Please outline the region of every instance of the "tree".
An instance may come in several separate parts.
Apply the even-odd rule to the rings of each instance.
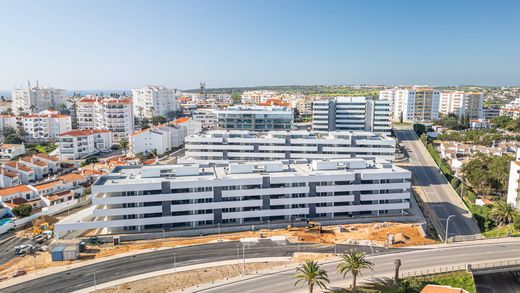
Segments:
[[[506,193],[509,176],[509,169],[510,163],[513,159],[513,157],[505,155],[501,156],[494,156],[478,153],[468,163],[463,166],[461,170],[464,174],[465,178],[477,193],[481,195],[487,195],[491,193],[502,195]]]
[[[158,154],[156,149],[154,149],[150,151],[150,156],[151,158],[155,158],[159,155]]]
[[[515,217],[517,216],[517,212],[513,206],[511,206],[513,205],[502,200],[495,202],[490,212],[490,217],[500,226],[506,225],[514,221]]]
[[[404,115],[402,110],[400,113],[399,120],[401,124],[402,124],[404,120]]]
[[[28,135],[27,131],[25,131],[25,129],[21,126],[19,126],[17,130],[18,136],[23,139],[25,137]]]
[[[236,92],[234,93],[233,93],[231,97],[233,102],[233,104],[240,104],[241,102],[241,94],[240,94]]]
[[[327,273],[324,269],[322,269],[316,261],[306,260],[305,262],[296,268],[296,273],[294,278],[298,279],[294,285],[296,286],[302,283],[308,287],[310,293],[312,293],[315,285],[316,285],[323,289],[326,288],[326,284],[330,283]]]
[[[128,140],[125,138],[121,138],[119,142],[120,145],[123,150],[123,151],[126,156],[127,148],[129,144]]]
[[[153,125],[158,126],[156,125],[162,124],[167,122],[167,119],[165,117],[161,116],[153,116],[151,120]]]
[[[14,128],[10,127],[5,127],[3,130],[4,142],[8,144],[19,144],[23,143],[23,139],[22,139]]]
[[[414,288],[410,282],[406,280],[401,280],[396,284],[392,278],[385,277],[381,278],[375,278],[374,280],[364,283],[361,287],[368,290],[376,292],[380,292],[411,293],[418,293],[419,291],[418,289]]]
[[[12,209],[12,213],[17,217],[21,218],[26,217],[30,215],[32,211],[32,206],[27,204],[22,204],[17,206]]]
[[[426,133],[426,126],[422,124],[415,124],[413,125],[413,129],[417,134],[418,136],[423,135],[421,134]]]
[[[373,269],[373,263],[365,259],[365,253],[355,249],[353,249],[344,253],[341,257],[340,263],[338,264],[336,269],[340,273],[345,277],[347,273],[351,273],[353,277],[352,286],[354,292],[356,286],[357,276],[362,274],[363,269]]]

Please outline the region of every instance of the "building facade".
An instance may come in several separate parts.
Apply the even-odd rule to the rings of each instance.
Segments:
[[[366,132],[334,132],[326,133],[302,131],[274,131],[259,133],[235,130],[231,131],[219,130],[213,130],[203,134],[186,137],[185,157],[179,158],[178,163],[202,163],[206,162],[223,163],[230,161],[269,160],[323,159],[357,158],[395,160],[395,140],[389,137]]]
[[[520,209],[520,150],[517,150],[516,159],[510,163],[510,168],[508,185],[507,198],[507,202],[514,206],[515,208]]]
[[[15,115],[20,115],[23,113],[27,114],[32,113],[37,113],[51,108],[58,109],[68,106],[65,90],[49,87],[41,87],[39,86],[31,87],[29,83],[26,89],[21,88],[12,90],[12,109]]]
[[[184,142],[184,132],[181,127],[173,124],[165,124],[143,130],[136,132],[129,136],[129,148],[130,154],[135,155],[141,153],[146,154],[155,151],[159,155],[181,146]]]
[[[72,121],[71,117],[67,115],[57,114],[32,114],[30,115],[26,115],[19,117],[19,122],[27,134],[28,138],[34,141],[47,141],[53,139],[57,139],[61,133],[67,132],[72,130]]]
[[[197,109],[193,111],[192,112],[192,119],[200,123],[202,129],[204,130],[217,128],[218,124],[217,115],[216,115],[214,110],[212,109]]]
[[[69,231],[92,229],[100,229],[107,233],[117,233],[123,231],[144,231],[168,229],[225,226],[257,224],[268,221],[289,223],[292,218],[331,219],[341,220],[359,216],[401,215],[410,208],[410,172],[384,161],[375,163],[361,159],[339,160],[303,162],[291,164],[279,162],[234,163],[221,167],[213,167],[194,164],[182,165],[128,166],[117,167],[108,175],[101,176],[92,186],[94,207],[91,220],[78,223],[58,223],[54,228],[59,237]]]
[[[439,117],[440,91],[427,87],[413,87],[411,88],[401,89],[399,88],[381,91],[380,94],[380,99],[388,100],[391,107],[391,111],[392,119],[395,121],[403,120],[409,122],[419,122],[432,121],[438,119]]]
[[[61,160],[73,160],[83,158],[90,155],[98,153],[100,151],[109,149],[113,144],[112,135],[110,131],[106,130],[94,130],[90,129],[80,130],[76,129],[62,134],[59,136],[58,143]]]
[[[388,101],[384,100],[374,100],[363,97],[336,97],[323,100],[316,100],[313,102],[312,119],[312,127],[314,131],[322,131],[326,132],[335,131],[364,131],[378,133],[389,134],[391,129],[390,105]]]
[[[293,111],[287,107],[269,106],[251,106],[237,105],[228,107],[226,110],[216,110],[215,112],[217,116],[219,128],[231,130],[233,129],[258,131],[281,130],[288,130],[292,129],[293,123]]]
[[[112,133],[112,138],[114,142],[118,142],[121,138],[127,138],[130,134],[134,133],[134,116],[132,99],[125,97],[120,98],[98,97],[86,97],[81,99],[76,103],[77,123],[79,129],[108,130]]]
[[[132,96],[135,116],[141,119],[150,119],[155,116],[159,116],[168,117],[170,112],[175,112],[179,110],[179,106],[177,102],[178,94],[177,90],[168,88],[163,86],[148,86],[132,90]]]
[[[445,92],[441,92],[440,104],[439,109],[440,113],[444,115],[455,114],[459,117],[465,116],[471,119],[479,119],[484,118],[482,108],[483,106],[484,96],[482,92],[474,92],[452,91]]]

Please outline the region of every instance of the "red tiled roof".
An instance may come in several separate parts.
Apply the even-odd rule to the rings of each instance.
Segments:
[[[26,185],[19,185],[17,186],[10,187],[8,188],[0,189],[0,196],[12,195],[13,194],[33,191]]]
[[[69,174],[63,175],[56,178],[61,180],[64,182],[71,182],[83,180],[85,179],[85,177],[79,174],[75,173],[71,173]]]
[[[181,117],[183,118],[179,118],[174,121],[175,124],[181,124],[189,121],[190,120],[192,119],[188,117]]]

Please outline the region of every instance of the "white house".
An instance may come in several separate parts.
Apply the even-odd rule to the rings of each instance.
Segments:
[[[164,153],[180,146],[184,143],[184,130],[182,127],[172,124],[164,124],[136,132],[129,136],[129,150],[131,154],[135,155],[139,153],[148,153],[155,150],[158,155],[164,154]]]
[[[25,146],[22,142],[22,144],[4,144],[0,145],[0,158],[3,159],[9,159],[9,160],[21,155],[25,154]]]
[[[112,140],[112,135],[111,131],[105,130],[95,130],[89,129],[81,130],[77,129],[64,133],[60,134],[58,141],[60,155],[62,160],[70,160],[79,159],[99,152],[100,151],[108,149],[113,145]]]

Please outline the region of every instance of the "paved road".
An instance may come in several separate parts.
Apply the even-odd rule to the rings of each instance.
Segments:
[[[499,273],[483,275],[478,275],[474,277],[477,291],[477,293],[516,293],[520,292],[520,281],[516,277],[513,272],[502,272],[504,273]]]
[[[395,133],[398,139],[402,142],[409,157],[409,162],[408,166],[402,165],[412,171],[414,178],[414,185],[418,187],[422,194],[423,201],[432,209],[443,230],[441,236],[443,239],[446,227],[446,219],[451,215],[456,215],[450,219],[448,233],[448,237],[458,235],[472,235],[480,233],[478,226],[474,220],[458,195],[449,184],[441,173],[433,160],[424,146],[418,138],[413,130],[396,130]]]
[[[14,253],[15,249],[15,247],[24,244],[30,244],[35,245],[35,244],[31,239],[19,237],[13,236],[15,237],[9,238],[15,234],[11,232],[10,232],[8,237],[5,237],[10,239],[6,240],[0,244],[0,264],[3,264],[7,262],[16,257]]]
[[[70,292],[92,286],[94,278],[93,272],[96,271],[96,279],[98,284],[155,271],[173,268],[173,254],[175,253],[177,267],[211,262],[236,259],[238,242],[225,242],[177,248],[141,254],[130,257],[121,258],[95,264],[40,278],[0,290],[0,292]],[[273,257],[289,256],[298,251],[298,245],[293,244],[285,245],[278,245],[270,241],[261,241],[257,245],[246,248],[246,258]],[[333,245],[322,246],[316,245],[300,245],[300,252],[326,252],[331,253],[335,250]],[[336,250],[340,252],[353,247],[345,245],[338,245]],[[383,249],[379,251],[374,253],[389,253],[403,250]],[[355,247],[369,253],[370,247]]]
[[[510,242],[506,242],[491,244],[473,244],[469,243],[461,246],[432,249],[375,256],[374,261],[375,265],[374,270],[374,275],[379,277],[384,276],[392,277],[394,270],[394,260],[398,258],[402,261],[401,273],[404,273],[423,270],[425,272],[429,268],[431,273],[433,268],[447,267],[464,265],[469,263],[488,262],[500,260],[510,260],[512,255],[520,256],[520,241],[516,240],[510,240]],[[258,276],[248,279],[227,284],[216,285],[198,290],[194,292],[210,292],[214,293],[221,292],[267,292],[272,293],[303,292],[307,292],[307,288],[294,286],[294,269],[290,269],[268,275]],[[335,271],[337,262],[331,262],[321,265],[328,273],[331,282],[330,287],[347,287],[350,283],[350,275],[345,279]],[[368,279],[372,276],[370,271],[364,270],[361,279]]]

